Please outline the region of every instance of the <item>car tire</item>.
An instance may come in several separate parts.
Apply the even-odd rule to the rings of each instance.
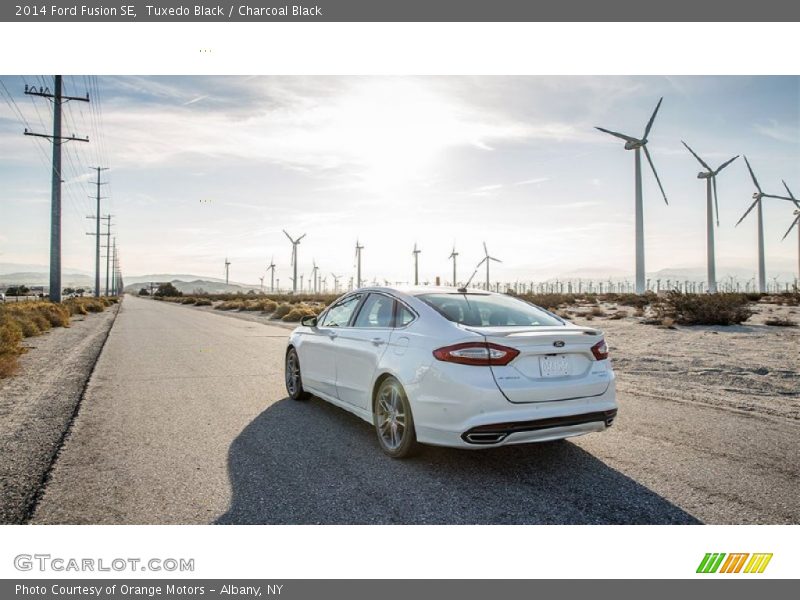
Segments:
[[[375,430],[381,450],[390,457],[400,459],[410,457],[420,450],[416,437],[413,416],[407,396],[400,382],[393,377],[387,377],[380,384],[376,393],[373,413]]]
[[[295,348],[290,348],[286,354],[285,365],[285,382],[288,395],[292,400],[298,401],[307,400],[311,395],[303,389],[299,358]]]

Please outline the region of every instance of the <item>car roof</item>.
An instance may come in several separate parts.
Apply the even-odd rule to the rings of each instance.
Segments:
[[[462,293],[459,288],[447,286],[366,286],[352,291],[355,292],[393,292],[403,294],[410,296],[416,296],[433,293],[446,293],[451,294]],[[494,292],[489,292],[475,288],[469,288],[466,293],[472,293],[486,295],[501,295]]]

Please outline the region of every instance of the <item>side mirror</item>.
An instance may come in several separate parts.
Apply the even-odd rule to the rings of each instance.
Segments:
[[[312,328],[317,326],[317,320],[318,322],[317,316],[306,316],[301,319],[300,324],[307,327],[312,327]]]

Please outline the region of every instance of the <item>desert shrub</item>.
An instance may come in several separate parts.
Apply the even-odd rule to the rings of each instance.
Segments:
[[[197,306],[211,306],[212,304],[211,300],[210,300],[206,298],[198,298],[194,300],[194,305]]]
[[[167,297],[175,297],[184,295],[170,282],[161,283],[155,293],[156,296]]]
[[[549,310],[555,310],[562,306],[575,305],[576,303],[576,297],[572,294],[525,294],[518,297],[522,299]]]
[[[279,304],[273,300],[265,299],[260,302],[262,312],[267,313],[271,313],[275,311]]]
[[[732,293],[708,294],[687,294],[676,291],[670,291],[653,305],[657,317],[662,320],[668,318],[681,325],[729,325],[743,323],[753,314],[750,308],[747,295]]]
[[[771,317],[765,321],[765,324],[769,326],[786,327],[796,327],[798,326],[797,322],[785,317]]]
[[[629,316],[627,311],[625,310],[618,310],[613,313],[613,314],[609,316],[609,320],[620,320],[625,318]]]
[[[179,300],[180,304],[188,305],[197,303],[196,302],[196,298],[192,297],[184,297]]]
[[[590,309],[589,314],[593,317],[602,317],[606,316],[606,312],[605,311],[602,307],[598,306],[594,306]]]
[[[296,322],[307,316],[315,316],[317,313],[312,307],[300,304],[291,309],[287,314],[282,317],[282,320],[288,322]]]
[[[243,306],[243,300],[229,300],[228,301],[224,301],[215,307],[215,309],[228,311],[233,310],[240,310]]]
[[[656,297],[655,293],[649,292],[642,294],[634,294],[630,293],[620,294],[616,294],[615,301],[620,305],[633,307],[637,309],[643,309],[651,303]]]
[[[594,315],[590,314],[585,314],[584,317],[587,321],[591,321],[595,319]]]
[[[290,313],[293,307],[288,303],[282,303],[277,306],[272,315],[272,318],[277,319],[281,319]]]

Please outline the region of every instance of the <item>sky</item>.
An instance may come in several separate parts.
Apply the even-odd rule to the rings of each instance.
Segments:
[[[746,154],[765,192],[784,194],[781,178],[800,196],[800,77],[737,77],[486,76],[460,77],[230,77],[226,76],[92,77],[65,75],[65,94],[81,96],[89,92],[91,101],[66,103],[64,133],[90,137],[90,143],[70,142],[64,146],[63,267],[93,273],[94,221],[94,166],[105,166],[102,214],[112,214],[124,274],[183,273],[222,278],[227,256],[231,281],[256,284],[273,258],[283,286],[289,285],[291,245],[282,232],[306,236],[299,247],[299,272],[308,275],[315,260],[323,275],[353,276],[355,240],[364,245],[362,267],[365,280],[412,281],[414,243],[420,247],[420,281],[449,280],[453,269],[448,257],[456,247],[460,281],[466,280],[483,254],[482,241],[502,263],[493,263],[493,281],[537,281],[552,277],[632,277],[634,265],[634,153],[623,150],[623,142],[594,129],[598,125],[639,137],[660,96],[664,99],[647,143],[670,202],[665,206],[650,169],[643,163],[646,270],[705,267],[705,182],[696,178],[700,166],[681,144],[684,139],[712,168],[736,154]],[[49,76],[0,76],[0,263],[49,264],[50,143],[23,135],[23,129],[49,132],[53,116],[48,100],[23,95],[24,85],[51,85]],[[736,227],[755,190],[741,157],[719,175],[720,226],[716,229],[718,274],[735,269],[756,271],[757,254],[755,211]],[[764,200],[767,276],[791,276],[797,270],[797,236],[780,241],[793,218],[790,202]]]

